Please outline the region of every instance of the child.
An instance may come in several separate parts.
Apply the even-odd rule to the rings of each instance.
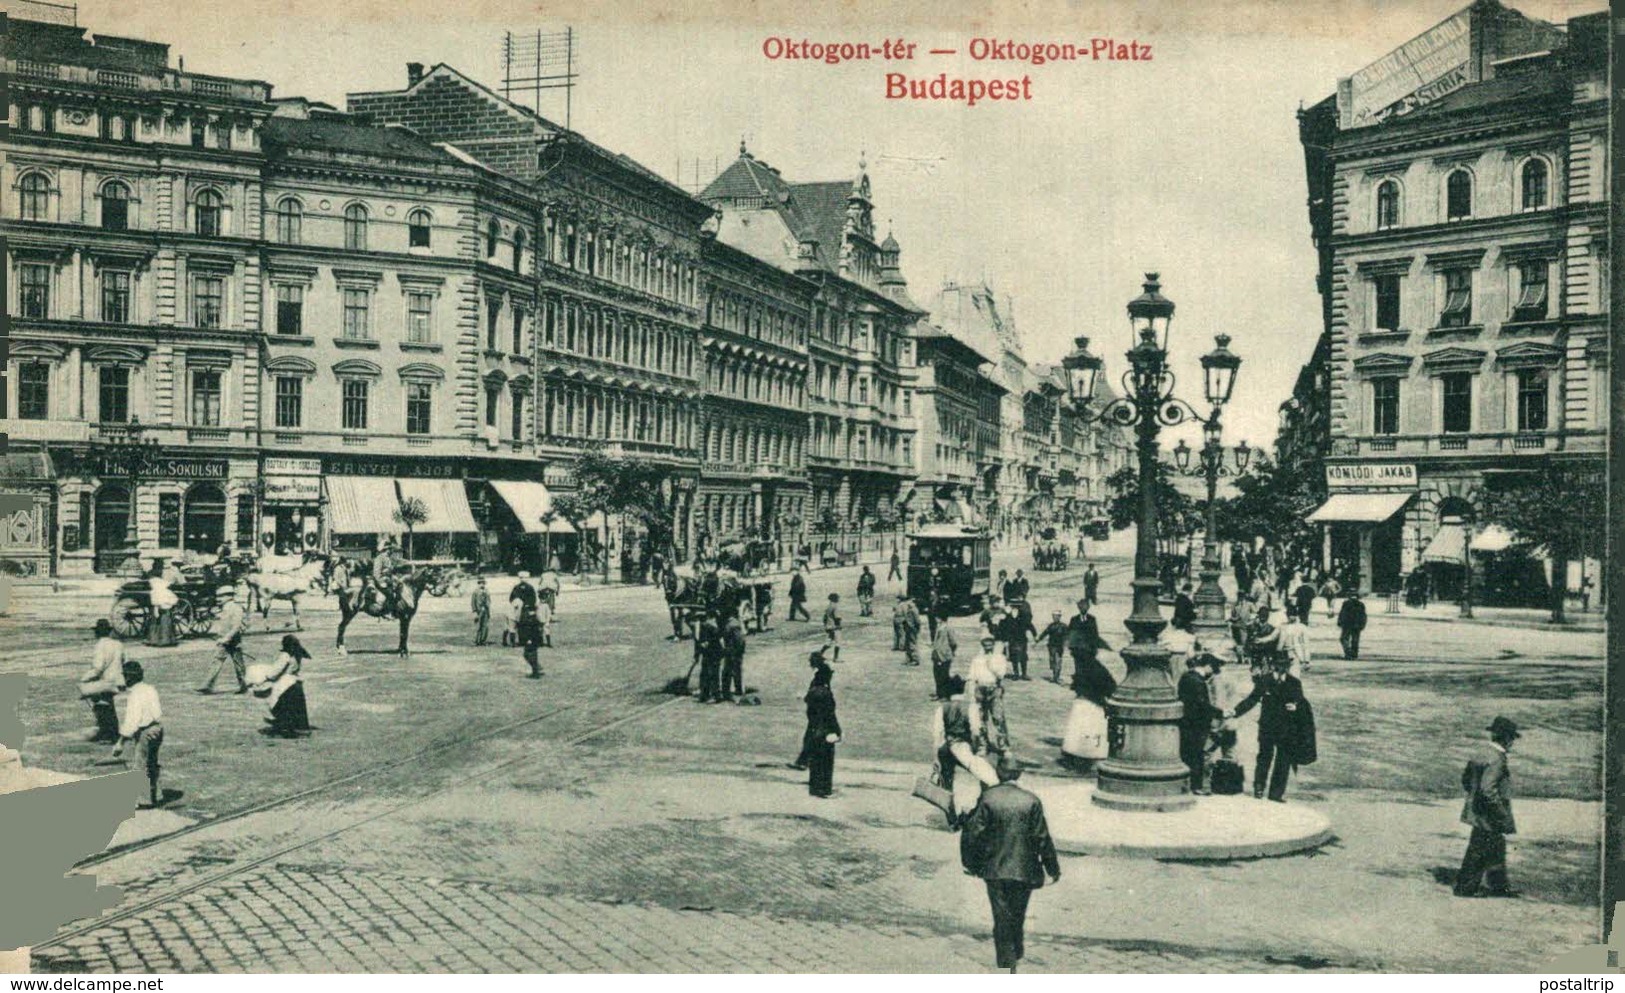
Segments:
[[[840,632],[842,621],[838,611],[839,595],[835,593],[830,593],[828,599],[828,605],[823,617],[823,624],[826,635],[826,646],[825,651],[828,656],[830,663],[838,663],[840,650]]]
[[[1063,655],[1066,648],[1069,632],[1068,626],[1063,620],[1062,611],[1053,611],[1051,624],[1046,627],[1041,636],[1048,648],[1050,666],[1052,674],[1051,681],[1060,684],[1063,667]]]

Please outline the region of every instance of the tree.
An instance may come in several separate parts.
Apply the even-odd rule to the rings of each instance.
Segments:
[[[670,469],[644,460],[609,454],[599,446],[582,451],[575,460],[573,471],[577,486],[573,499],[561,496],[554,506],[578,526],[595,513],[604,514],[606,531],[610,514],[628,517],[642,526],[652,547],[665,549],[674,545],[673,521],[678,493],[676,486],[670,486]],[[605,555],[604,570],[607,578],[610,563]]]
[[[1255,537],[1262,537],[1268,545],[1295,558],[1312,552],[1318,538],[1318,529],[1304,519],[1323,503],[1324,495],[1320,479],[1304,467],[1276,464],[1260,453],[1250,467],[1234,481],[1238,496],[1217,500],[1215,511],[1218,540],[1251,543]]]
[[[1568,563],[1579,557],[1603,558],[1605,550],[1606,489],[1600,465],[1549,463],[1537,469],[1486,477],[1482,514],[1483,522],[1495,524],[1509,531],[1517,542],[1545,550],[1551,561],[1551,615],[1554,623],[1564,622]]]
[[[407,533],[406,550],[407,559],[412,557],[412,540],[415,527],[426,523],[429,518],[429,511],[424,501],[417,497],[407,497],[401,501],[392,514],[393,520],[405,528]]]
[[[1171,480],[1173,470],[1166,464],[1158,461],[1155,491],[1158,538],[1165,539],[1179,537],[1178,525],[1181,520],[1190,518],[1194,511],[1194,502],[1175,488]],[[1107,512],[1113,528],[1119,530],[1138,523],[1140,513],[1139,470],[1137,465],[1130,465],[1118,470],[1105,480],[1113,495],[1108,502]]]

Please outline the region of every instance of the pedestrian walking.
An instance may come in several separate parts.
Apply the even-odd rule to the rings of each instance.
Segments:
[[[826,640],[825,650],[828,661],[832,664],[839,662],[840,648],[840,634],[843,622],[838,610],[839,594],[831,593],[822,619]]]
[[[842,739],[842,731],[836,712],[836,702],[832,689],[833,670],[827,665],[820,665],[816,670],[806,698],[807,737],[812,745],[807,761],[809,775],[808,788],[810,795],[819,798],[828,798],[832,796],[836,744]]]
[[[744,696],[743,665],[746,649],[746,633],[737,611],[733,611],[727,618],[722,627],[723,655],[723,664],[720,689],[720,699],[725,702],[732,701],[736,696]]]
[[[1296,616],[1303,625],[1308,625],[1317,591],[1315,587],[1306,579],[1301,579],[1293,592],[1293,597]]]
[[[1000,621],[998,638],[1004,642],[1012,680],[1028,681],[1029,637],[1038,638],[1038,633],[1033,624],[1029,607],[1024,600],[1017,602]]]
[[[800,751],[794,761],[787,764],[788,768],[806,772],[813,745],[813,729],[810,723],[805,727]],[[818,669],[827,667],[821,651],[815,651],[809,654],[808,665],[814,672],[813,680],[809,684],[808,689],[801,697],[804,701],[816,683]]]
[[[1281,629],[1279,642],[1280,650],[1287,655],[1299,673],[1308,673],[1312,659],[1308,636],[1308,629],[1303,617],[1295,610],[1290,610]]]
[[[887,581],[897,580],[902,581],[904,578],[901,568],[901,557],[896,543],[894,542],[891,549]]]
[[[138,804],[138,808],[151,809],[163,804],[159,788],[160,770],[159,756],[163,735],[161,700],[156,689],[144,681],[144,670],[139,662],[131,660],[124,663],[121,670],[124,684],[128,687],[124,715],[119,724],[119,738],[111,753],[113,758],[121,758],[127,746],[134,744],[135,757],[144,768],[149,784],[150,804]]]
[[[1323,578],[1318,590],[1319,595],[1326,601],[1326,614],[1328,621],[1334,617],[1334,600],[1341,592],[1341,587],[1331,574],[1327,573]]]
[[[470,607],[475,620],[474,645],[483,647],[488,641],[491,601],[485,578],[481,576],[476,581],[476,587],[471,596]]]
[[[978,750],[982,746],[981,715],[963,677],[951,675],[945,683],[940,705],[933,713],[933,739],[935,750],[935,779],[954,796],[949,817],[951,826],[957,826],[975,807],[984,788],[998,785],[997,771]]]
[[[922,625],[918,610],[912,601],[908,599],[906,593],[898,593],[905,659],[903,665],[908,666],[919,666],[919,641]]]
[[[1091,604],[1098,603],[1099,575],[1093,562],[1091,561],[1083,577],[1084,587],[1084,597]]]
[[[146,645],[154,647],[171,647],[177,644],[173,612],[179,600],[161,566],[154,564],[147,577],[150,603],[154,612],[146,628]]]
[[[516,647],[520,645],[518,626],[527,604],[533,607],[536,599],[535,588],[529,583],[530,573],[526,571],[520,571],[516,582],[510,591],[508,600],[507,621],[503,637],[503,647]]]
[[[791,621],[796,620],[799,612],[801,620],[810,622],[810,614],[806,607],[808,594],[805,581],[801,573],[794,573],[791,578],[789,590],[789,608],[787,619]]]
[[[1104,759],[1109,755],[1110,731],[1107,707],[1117,688],[1115,678],[1099,660],[1098,652],[1110,648],[1099,634],[1097,619],[1090,613],[1088,599],[1079,599],[1077,613],[1069,623],[1068,645],[1074,661],[1072,685],[1076,700],[1063,737],[1063,754],[1088,762]]]
[[[1360,646],[1361,635],[1367,623],[1367,611],[1357,587],[1351,587],[1339,613],[1337,623],[1340,630],[1340,642],[1345,659],[1358,659]]]
[[[542,632],[537,603],[534,599],[529,602],[519,599],[510,599],[510,604],[519,604],[519,616],[515,626],[516,641],[522,649],[522,656],[530,670],[525,678],[540,679],[545,674],[539,662],[539,650],[542,640]]]
[[[1053,611],[1052,620],[1039,637],[1047,646],[1051,673],[1050,681],[1057,684],[1061,682],[1064,656],[1069,633],[1068,625],[1063,621],[1062,611]]]
[[[1013,758],[1002,755],[996,767],[1000,783],[985,790],[961,831],[961,859],[965,871],[984,880],[991,908],[997,966],[1014,973],[1024,953],[1025,920],[1032,891],[1043,885],[1046,874],[1051,882],[1059,882],[1061,870],[1040,799],[1016,784],[1022,770]]]
[[[237,598],[235,587],[225,586],[218,589],[216,594],[221,603],[216,619],[216,645],[215,664],[205,683],[196,690],[200,694],[212,694],[216,682],[229,660],[238,685],[237,693],[247,693],[246,668],[241,643],[246,630],[247,618],[245,610]]]
[[[876,586],[876,578],[868,566],[864,565],[858,578],[856,593],[860,608],[859,616],[864,617],[872,616],[872,609],[874,594]]]
[[[1218,662],[1198,637],[1186,659],[1186,671],[1180,678],[1177,689],[1182,707],[1180,722],[1180,756],[1190,771],[1190,790],[1195,795],[1208,795],[1205,779],[1206,749],[1215,719],[1222,718],[1222,712],[1212,704],[1210,680]]]
[[[957,638],[948,624],[942,623],[935,631],[932,637],[931,655],[934,685],[934,700],[946,700],[950,694],[948,686],[958,647]]]
[[[1100,650],[1110,650],[1110,647],[1100,635],[1097,618],[1092,614],[1091,603],[1086,597],[1077,602],[1077,612],[1069,622],[1067,645],[1074,663],[1073,684],[1074,691],[1079,691],[1083,672],[1092,665],[1098,665],[1097,655]]]
[[[714,608],[707,608],[696,632],[695,650],[699,658],[700,672],[700,689],[698,703],[720,702],[720,670],[725,650],[721,623]]]
[[[117,742],[119,738],[119,724],[114,701],[115,695],[124,689],[122,670],[125,659],[124,645],[113,636],[111,622],[106,618],[100,618],[94,625],[95,642],[90,666],[79,680],[79,696],[90,705],[95,729],[88,739],[91,743],[108,744]]]
[[[1256,615],[1256,607],[1248,595],[1241,594],[1231,609],[1230,621],[1232,642],[1235,647],[1238,662],[1247,663],[1247,639]]]
[[[553,633],[556,598],[543,591],[538,593],[535,615],[540,646],[549,648],[553,647]]]
[[[1452,889],[1456,896],[1514,897],[1519,894],[1508,885],[1506,836],[1516,833],[1511,800],[1511,779],[1507,757],[1514,741],[1521,736],[1514,721],[1498,715],[1489,727],[1490,741],[1475,752],[1463,770],[1461,781],[1467,796],[1459,819],[1472,827],[1468,846]]]
[[[1025,603],[1029,597],[1031,585],[1030,580],[1024,575],[1024,571],[1018,568],[1011,583],[1013,595],[1006,595],[1006,601],[1016,601]]]
[[[899,593],[893,608],[893,616],[892,620],[894,640],[892,651],[902,651],[903,645],[902,627],[903,623],[903,606],[907,599],[906,593]]]
[[[268,674],[270,714],[267,718],[267,734],[291,738],[308,734],[311,730],[302,678],[302,665],[312,657],[294,634],[287,634],[282,639],[281,650],[273,670]]]
[[[1268,789],[1268,800],[1282,803],[1292,767],[1306,762],[1304,718],[1308,716],[1308,707],[1300,681],[1289,673],[1290,659],[1279,653],[1271,661],[1271,672],[1257,681],[1251,693],[1233,708],[1228,717],[1240,717],[1256,706],[1262,705],[1258,726],[1258,753],[1254,771],[1253,794],[1256,799],[1263,799]],[[1307,730],[1312,741],[1312,722]]]
[[[982,735],[980,751],[1001,754],[1008,750],[1010,740],[1004,706],[1004,681],[1010,674],[1008,660],[997,651],[995,639],[989,633],[981,637],[981,652],[971,660],[967,683],[981,718],[980,727]]]

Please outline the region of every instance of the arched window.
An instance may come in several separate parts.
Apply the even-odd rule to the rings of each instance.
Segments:
[[[431,243],[431,219],[428,211],[420,208],[410,212],[408,216],[409,240],[409,248],[429,248]]]
[[[226,496],[218,485],[211,483],[198,483],[187,492],[185,502],[184,547],[187,551],[206,554],[217,550],[225,543],[226,509]]]
[[[129,228],[129,211],[130,191],[128,186],[122,182],[114,181],[105,184],[101,191],[101,225],[103,229],[113,231],[123,231]]]
[[[195,233],[207,237],[219,237],[222,232],[223,199],[218,192],[211,190],[204,190],[197,195],[195,206]]]
[[[1376,196],[1376,228],[1381,229],[1393,228],[1399,224],[1400,212],[1400,186],[1395,180],[1387,180],[1378,185]]]
[[[360,204],[351,204],[344,209],[344,248],[350,251],[367,251],[367,234],[368,214],[366,208]]]
[[[19,205],[21,218],[25,220],[43,221],[48,219],[51,184],[49,178],[42,173],[34,172],[23,176],[19,182]]]
[[[497,220],[493,219],[488,223],[487,230],[487,254],[488,258],[495,257],[497,253],[497,249],[500,233],[500,226]]]
[[[525,241],[524,229],[516,228],[514,234],[512,253],[513,263],[514,272],[522,272],[522,260]]]
[[[283,244],[296,245],[302,242],[302,204],[291,196],[279,201],[276,206],[275,217],[276,239]]]
[[[1548,202],[1548,170],[1545,162],[1540,159],[1531,159],[1523,165],[1521,172],[1521,201],[1523,210],[1532,210],[1546,207]]]
[[[1446,215],[1448,220],[1460,220],[1472,216],[1472,175],[1464,169],[1457,169],[1448,176],[1446,186]]]

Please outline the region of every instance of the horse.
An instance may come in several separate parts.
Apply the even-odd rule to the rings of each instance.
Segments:
[[[772,560],[773,550],[771,543],[760,539],[749,539],[727,542],[718,547],[715,559],[719,565],[745,576],[751,575]]]
[[[347,654],[344,642],[345,632],[351,621],[362,612],[381,619],[394,617],[399,623],[398,653],[403,659],[409,655],[408,642],[410,627],[425,589],[432,581],[426,572],[416,572],[403,578],[397,590],[381,605],[374,604],[372,595],[374,588],[369,585],[349,586],[337,590],[341,620],[337,628],[336,647],[340,655]]]
[[[715,608],[724,616],[738,609],[739,604],[751,596],[749,588],[742,585],[734,574],[716,570],[697,575],[673,569],[667,571],[662,584],[670,615],[674,640],[683,640],[691,631],[685,629],[685,620],[690,628],[697,622],[697,614],[705,609]]]
[[[292,607],[295,618],[296,630],[302,630],[298,607],[298,598],[316,589],[326,570],[326,563],[320,560],[311,559],[292,572],[252,572],[242,578],[248,588],[250,601],[256,605],[263,617],[268,617],[271,601],[286,600]]]

